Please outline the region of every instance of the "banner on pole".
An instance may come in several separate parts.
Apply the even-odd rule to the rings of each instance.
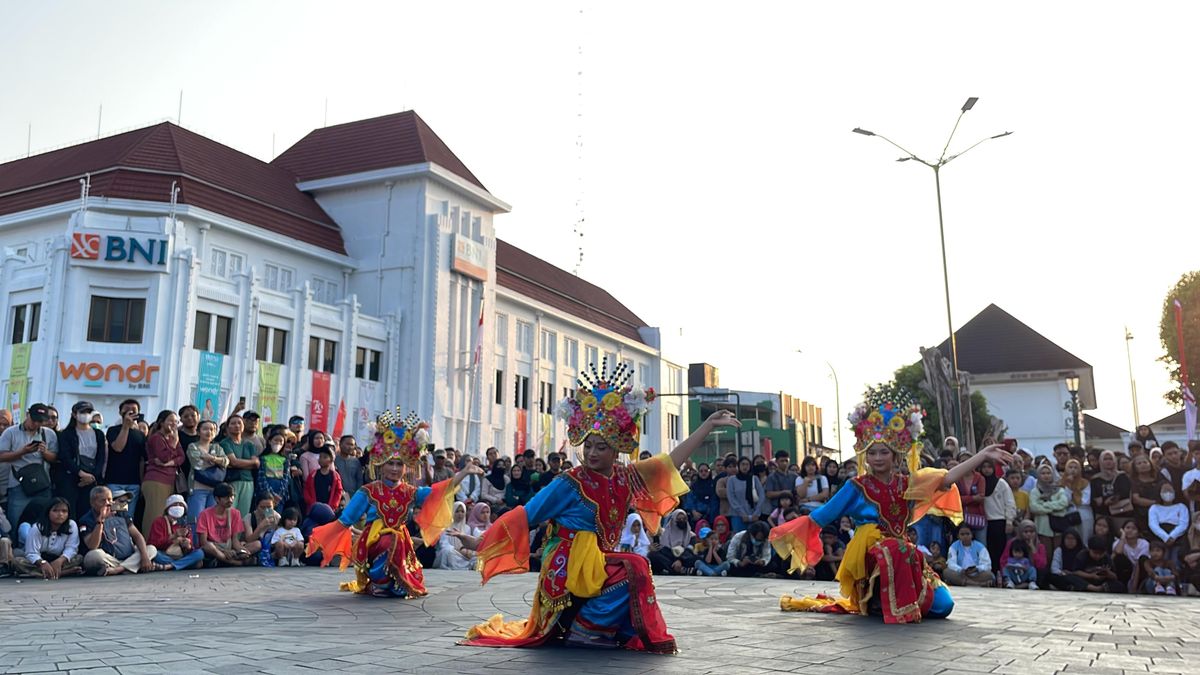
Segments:
[[[29,385],[28,372],[32,343],[20,343],[12,346],[9,376],[6,388],[5,406],[10,410],[15,425],[23,422],[27,406],[28,389]]]
[[[264,425],[274,424],[275,417],[279,412],[279,392],[280,364],[262,361],[258,361],[259,391],[259,411]]]
[[[215,420],[220,408],[220,400],[221,380],[223,365],[223,355],[202,350],[199,355],[199,367],[195,404],[200,411],[201,420]]]
[[[518,456],[527,449],[527,411],[522,409],[516,409],[516,430],[514,434],[514,455]]]
[[[312,381],[312,394],[309,415],[309,429],[325,432],[329,431],[328,411],[331,381],[331,375],[326,372],[314,371]]]
[[[339,403],[335,420],[333,427],[332,436],[333,440],[339,440],[343,434],[343,432],[346,416],[346,411],[345,402],[344,400]]]

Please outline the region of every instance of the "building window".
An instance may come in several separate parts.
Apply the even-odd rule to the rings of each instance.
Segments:
[[[495,344],[498,351],[506,349],[508,342],[508,319],[507,315],[501,314],[497,314],[495,318]]]
[[[200,311],[196,312],[193,348],[202,351],[208,351],[226,355],[231,354],[232,322],[231,318]]]
[[[584,367],[594,366],[599,367],[599,355],[598,348],[590,345],[585,345],[585,360]]]
[[[539,412],[546,413],[553,411],[556,402],[554,399],[554,385],[550,382],[542,382],[540,385],[539,408]]]
[[[521,409],[529,410],[529,378],[521,375],[515,375],[515,385],[514,406]]]
[[[540,336],[540,358],[552,363],[556,361],[557,355],[557,335],[555,332],[543,329]]]
[[[92,296],[88,328],[88,341],[95,342],[122,343],[142,343],[145,307],[145,300],[133,298],[113,298],[98,296]]]
[[[338,283],[319,277],[314,276],[312,280],[312,289],[314,300],[326,304],[334,304],[339,300],[338,291],[339,286]]]
[[[638,373],[639,383],[641,387],[646,388],[651,386],[655,383],[650,382],[650,369],[648,364],[642,363],[638,363]]]
[[[577,370],[578,368],[579,344],[577,340],[570,338],[564,338],[563,347],[564,360],[562,364],[569,368]]]
[[[677,441],[680,439],[680,416],[671,413],[667,413],[667,426],[668,440]]]
[[[11,336],[11,344],[18,344],[37,341],[40,323],[41,302],[15,306],[13,312],[13,326]]]
[[[210,250],[209,259],[209,273],[213,276],[224,278],[230,278],[243,270],[245,260],[244,255],[212,246]]]
[[[334,374],[335,370],[337,342],[322,338],[310,337],[309,348],[309,370],[324,372]]]
[[[495,370],[495,380],[494,384],[495,396],[495,403],[499,405],[503,405],[504,401],[503,393],[505,389],[505,384],[504,371],[499,369]]]
[[[568,387],[563,387],[563,398],[568,399],[574,399],[577,392],[576,389]]]
[[[281,329],[259,325],[257,332],[256,360],[280,364],[284,364],[287,344],[287,331]]]
[[[267,288],[282,292],[288,292],[293,288],[294,270],[286,267],[270,263],[265,263],[264,284]]]
[[[518,352],[523,355],[532,355],[533,342],[533,338],[532,334],[533,328],[532,324],[518,320],[516,323],[516,347]]]
[[[358,347],[356,351],[356,370],[355,377],[362,379],[366,379],[377,382],[380,381],[380,372],[381,352],[379,351]]]
[[[605,351],[604,354],[601,365],[603,365],[610,370],[615,369],[617,362],[617,358],[614,352]]]

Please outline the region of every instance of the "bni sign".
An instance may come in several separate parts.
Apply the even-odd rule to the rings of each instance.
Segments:
[[[134,233],[106,233],[80,230],[71,233],[70,257],[73,263],[79,265],[101,266],[111,269],[135,269],[149,271],[167,272],[167,262],[170,252],[170,238]]]
[[[452,270],[474,279],[486,282],[488,278],[487,261],[487,249],[481,244],[459,234],[454,234],[453,239],[453,253]]]

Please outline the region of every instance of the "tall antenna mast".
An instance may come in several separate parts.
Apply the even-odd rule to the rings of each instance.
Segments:
[[[176,122],[177,126],[182,126],[181,119],[182,115],[183,95],[183,91],[181,88],[179,95],[178,105],[177,112],[177,120]]]
[[[98,113],[97,130],[96,138],[100,139],[103,108],[103,104],[100,104]]]
[[[584,9],[580,5],[579,14],[579,28],[576,34],[581,36],[577,49],[577,114],[576,118],[577,130],[576,146],[577,160],[577,175],[576,218],[573,229],[577,245],[577,256],[573,272],[576,276],[580,274],[584,258],[584,228],[585,222],[583,173],[584,171],[583,150],[583,44],[582,39],[583,29],[586,24],[584,20]]]
[[[1130,343],[1134,338],[1126,325],[1125,330],[1125,337],[1129,378],[1130,383],[1133,408],[1133,412],[1134,428],[1140,426],[1139,412],[1136,385],[1132,368],[1131,349]]]

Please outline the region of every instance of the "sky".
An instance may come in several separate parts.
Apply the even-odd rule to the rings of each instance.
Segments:
[[[168,119],[266,161],[316,127],[415,109],[496,196],[514,207],[495,221],[499,237],[609,290],[663,335],[665,359],[716,364],[724,387],[793,393],[825,408],[831,426],[835,405],[826,361],[837,371],[844,414],[863,392],[947,337],[933,174],[879,139],[849,133],[853,127],[870,128],[927,159],[939,156],[965,98],[980,97],[958,128],[950,153],[1005,130],[1014,135],[985,143],[943,169],[942,186],[952,310],[956,328],[993,302],[1095,368],[1099,417],[1127,429],[1134,423],[1124,335],[1128,327],[1142,423],[1171,414],[1157,325],[1166,294],[1182,275],[1200,266],[1193,251],[1200,135],[1188,133],[1200,95],[1192,85],[1200,44],[1193,38],[1200,8],[1188,3],[983,3],[451,2],[23,2],[0,0],[0,161]]]

